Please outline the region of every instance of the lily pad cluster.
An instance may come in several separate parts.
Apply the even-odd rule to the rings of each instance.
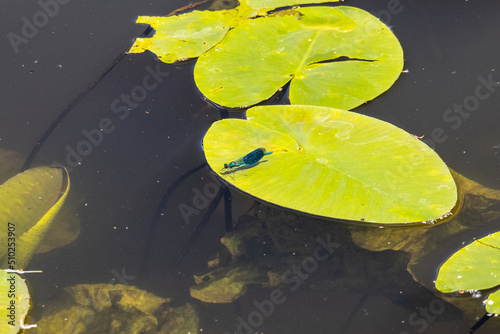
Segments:
[[[315,105],[329,106],[344,109],[352,109],[379,95],[388,89],[400,75],[403,65],[403,53],[397,38],[385,25],[372,15],[360,9],[340,6],[342,7],[313,7],[301,8],[287,12],[281,16],[276,14],[249,21],[230,31],[219,44],[200,56],[194,70],[194,75],[197,86],[206,97],[218,104],[229,107],[239,107],[253,105],[268,99],[289,83],[289,98],[291,104]]]
[[[224,38],[228,31],[249,20],[267,15],[272,10],[279,7],[298,5],[305,2],[300,0],[241,0],[236,8],[211,11],[197,11],[171,16],[139,16],[135,23],[149,25],[155,29],[155,35],[151,38],[137,38],[129,53],[140,53],[149,50],[157,55],[163,62],[170,63],[198,57],[216,45]],[[319,0],[314,3],[331,2],[339,1]]]
[[[130,53],[152,51],[164,62],[169,63],[198,58],[194,71],[195,82],[202,94],[214,103],[227,108],[242,108],[255,105],[286,89],[292,106],[259,106],[247,110],[247,119],[225,119],[214,123],[203,140],[203,148],[209,165],[220,177],[241,191],[269,203],[318,216],[351,221],[399,225],[420,222],[431,224],[442,221],[460,208],[464,199],[458,192],[455,182],[463,181],[463,177],[455,173],[456,180],[441,159],[416,137],[386,122],[347,111],[375,98],[391,87],[403,70],[403,53],[400,43],[389,28],[375,17],[361,9],[344,6],[325,6],[291,7],[305,3],[299,0],[242,0],[237,8],[215,11],[198,11],[171,17],[139,17],[137,23],[150,24],[156,31],[152,38],[137,39]],[[441,268],[435,286],[442,292],[494,289],[500,286],[498,262],[500,245],[498,232],[474,242],[457,252]],[[450,224],[411,230],[392,228],[388,231],[350,232],[356,242],[375,251],[390,249],[410,252],[409,272],[438,243],[442,235],[453,235],[465,228],[458,220]],[[215,300],[232,301],[244,292],[244,284],[228,285],[226,272],[211,272],[211,278],[224,277],[214,281],[223,288],[223,298],[206,287],[208,283],[201,279],[191,293],[195,298],[211,302]],[[496,290],[485,299],[486,310],[491,313],[499,313],[500,293]],[[245,157],[255,150],[268,153],[250,164]],[[229,272],[232,276],[253,279],[253,274],[235,269]],[[469,196],[472,192],[462,182],[462,192]],[[443,234],[428,237],[431,230]],[[487,212],[491,219],[496,213]]]
[[[281,206],[324,217],[376,223],[406,224],[416,222],[432,222],[449,215],[457,200],[456,186],[447,167],[432,150],[409,134],[382,121],[341,110],[353,108],[381,94],[391,86],[402,72],[403,52],[399,42],[390,29],[377,18],[358,8],[343,6],[332,7],[314,6],[304,8],[290,7],[301,3],[296,0],[246,0],[234,9],[211,11],[198,11],[170,17],[139,17],[137,22],[150,24],[156,31],[152,38],[138,39],[130,51],[134,53],[150,50],[166,63],[199,57],[194,70],[195,81],[201,92],[213,102],[228,107],[242,107],[256,104],[269,98],[289,84],[290,107],[256,107],[247,111],[248,120],[224,120],[214,123],[205,137],[203,144],[208,164],[224,179],[246,193]],[[273,152],[254,166],[239,166],[234,173],[221,172],[224,166],[260,147]],[[321,109],[317,105],[334,107],[339,109]]]
[[[284,10],[276,12],[270,11],[277,7],[295,5],[298,1],[244,1],[235,9],[215,11],[196,11],[178,16],[164,17],[139,17],[137,23],[149,24],[157,31],[152,38],[138,38],[129,52],[136,53],[149,50],[155,53],[159,59],[167,63],[199,57],[194,72],[195,81],[201,92],[214,103],[231,108],[240,108],[256,104],[269,98],[290,83],[289,96],[291,104],[320,105],[346,109],[351,109],[373,99],[388,89],[400,75],[403,65],[403,52],[398,40],[387,26],[371,14],[358,8],[344,6],[332,7],[319,6]]]

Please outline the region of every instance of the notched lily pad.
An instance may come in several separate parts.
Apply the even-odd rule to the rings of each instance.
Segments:
[[[167,63],[199,57],[194,74],[197,86],[207,98],[220,105],[228,107],[240,107],[253,105],[269,98],[290,81],[289,97],[292,104],[307,104],[329,106],[344,109],[351,109],[378,96],[389,88],[400,75],[403,65],[403,51],[397,39],[388,27],[368,12],[352,7],[310,7],[285,10],[269,14],[273,8],[297,4],[298,1],[261,1],[242,2],[236,9],[213,11],[196,11],[172,17],[139,17],[137,23],[150,24],[156,31],[153,38],[138,38],[129,52],[137,53],[149,50],[155,53],[159,59]]]
[[[370,13],[353,7],[314,7],[300,8],[282,15],[272,15],[247,21],[227,33],[226,37],[215,47],[201,55],[195,67],[194,75],[197,86],[206,97],[216,103],[228,107],[238,107],[254,105],[272,96],[290,81],[289,99],[292,104],[319,105],[334,107],[342,109],[351,109],[376,97],[388,89],[399,76],[403,68],[403,52],[399,42],[390,29]]]
[[[247,110],[248,120],[226,119],[214,123],[207,133],[203,142],[205,154],[209,165],[222,178],[241,190],[264,201],[299,211],[320,216],[355,221],[389,224],[402,224],[433,221],[447,215],[457,202],[457,191],[455,183],[447,167],[434,151],[413,136],[386,122],[359,114],[331,108],[310,106],[259,106]],[[260,146],[273,154],[264,156],[257,164],[223,170],[224,165],[247,154]]]

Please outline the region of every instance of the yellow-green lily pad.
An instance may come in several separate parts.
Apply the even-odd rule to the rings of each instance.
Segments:
[[[233,26],[233,22],[238,19],[237,11],[231,10],[222,10],[220,11],[196,11],[178,16],[162,17],[154,17],[142,16],[138,17],[136,23],[141,24],[148,24],[157,31],[152,38],[137,38],[129,53],[140,53],[148,50],[156,54],[160,60],[166,63],[172,63],[181,60],[198,57],[223,39],[229,29]]]
[[[442,292],[446,293],[458,291],[483,290],[500,286],[500,231],[484,237],[473,242],[460,249],[455,253],[440,267],[435,284],[437,289]],[[500,292],[496,291],[488,296],[485,304],[487,312],[492,313],[500,314]]]
[[[485,300],[486,310],[488,312],[494,314],[500,314],[500,290],[498,290],[488,295],[487,299]]]
[[[376,17],[358,8],[344,6],[334,7],[317,7],[294,8],[269,14],[270,10],[277,7],[299,4],[299,0],[255,0],[241,3],[237,8],[217,11],[196,11],[172,17],[139,17],[136,23],[149,24],[157,31],[152,38],[138,38],[129,52],[138,53],[148,50],[154,52],[159,59],[167,63],[199,57],[194,73],[196,83],[201,92],[209,99],[222,106],[236,108],[253,105],[269,98],[290,82],[289,98],[292,104],[305,104],[329,106],[344,109],[352,109],[378,96],[390,88],[399,76],[403,68],[403,53],[400,43],[390,29]]]
[[[0,221],[4,222],[4,230],[0,235],[0,262],[3,268],[16,269],[25,269],[43,239],[64,202],[69,190],[69,177],[66,169],[60,167],[42,166],[25,171],[9,179],[0,186]]]
[[[0,332],[3,334],[17,334],[23,328],[31,327],[33,325],[25,325],[24,322],[31,306],[30,300],[30,296],[27,285],[24,279],[16,273],[0,270]]]
[[[156,30],[152,38],[137,38],[129,53],[141,53],[148,50],[156,54],[160,60],[166,63],[170,63],[198,57],[221,41],[229,30],[259,15],[266,15],[268,11],[276,8],[307,3],[307,1],[293,0],[239,0],[240,4],[237,8],[212,11],[195,11],[178,15],[165,17],[157,16],[139,16],[136,23],[149,25]],[[314,3],[335,2],[340,0],[318,0]]]
[[[197,86],[206,97],[219,105],[235,108],[254,105],[271,97],[290,82],[289,97],[291,104],[316,105],[328,106],[343,109],[352,109],[378,96],[390,88],[399,76],[403,68],[403,53],[400,43],[390,29],[378,19],[367,12],[353,7],[341,6],[337,7],[308,7],[285,11],[282,16],[277,14],[246,21],[228,33],[220,43],[200,56],[195,67],[194,75]]]
[[[324,217],[384,224],[401,224],[433,221],[449,214],[457,200],[457,189],[449,169],[434,151],[412,135],[384,121],[348,111],[318,106],[259,106],[247,110],[247,120],[237,119],[225,119],[214,123],[208,131],[203,141],[205,155],[209,165],[220,177],[240,190],[264,201],[295,210]],[[261,147],[272,153],[263,157],[257,164],[228,169],[223,166]]]

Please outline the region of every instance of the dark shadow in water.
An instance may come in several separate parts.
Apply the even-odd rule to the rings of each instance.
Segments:
[[[233,229],[232,214],[232,199],[230,191],[227,187],[222,185],[218,192],[212,201],[208,209],[182,249],[178,253],[175,260],[175,265],[179,265],[201,234],[224,196],[225,228],[227,233]],[[203,163],[192,169],[176,180],[167,190],[162,197],[155,212],[154,216],[150,224],[148,234],[145,242],[146,246],[140,270],[141,275],[147,275],[147,266],[151,252],[151,248],[155,235],[157,234],[162,213],[167,205],[170,198],[177,188],[179,186],[191,176],[202,169],[207,166],[207,163]]]
[[[215,211],[221,200],[224,196],[225,218],[226,232],[232,231],[232,218],[231,197],[229,189],[224,186],[219,189],[217,194],[212,201],[207,211],[194,231],[190,236],[188,240],[182,249],[178,253],[174,264],[178,265],[181,263],[185,256],[194,244],[201,234],[203,230]]]
[[[493,314],[486,313],[477,323],[472,326],[468,333],[470,334],[475,333],[476,330],[480,328],[483,324],[493,316]]]
[[[157,232],[161,215],[169,199],[179,185],[180,185],[188,178],[194,174],[207,166],[206,162],[195,167],[177,179],[167,190],[162,197],[159,203],[152,220],[150,224],[148,234],[146,240],[146,246],[145,250],[141,264],[140,273],[146,273],[147,268],[147,264],[151,251],[151,247],[154,237]]]
[[[77,105],[91,92],[94,87],[98,85],[123,58],[128,54],[124,51],[114,59],[99,76],[70,103],[59,115],[52,123],[43,134],[38,141],[31,150],[26,159],[21,169],[21,172],[29,169],[34,159],[43,145],[57,127],[63,120],[74,108]],[[143,38],[149,35],[149,33],[154,30],[150,25],[137,37]]]

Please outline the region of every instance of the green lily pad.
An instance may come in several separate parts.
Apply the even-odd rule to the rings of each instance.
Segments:
[[[267,12],[275,8],[307,3],[299,0],[250,0],[246,2],[241,0],[239,6],[233,9],[210,11],[195,11],[179,15],[165,17],[157,16],[139,16],[136,23],[149,25],[157,31],[152,38],[137,38],[129,53],[141,53],[148,50],[156,54],[160,60],[166,63],[172,63],[198,57],[221,41],[229,30],[258,15],[267,15]],[[319,0],[314,3],[333,2],[340,0]]]
[[[437,289],[442,292],[446,293],[458,291],[477,290],[483,290],[493,288],[500,285],[500,231],[475,241],[462,248],[455,253],[440,267],[435,284]],[[500,292],[498,291],[489,295],[486,301],[486,312],[500,314]]]
[[[334,2],[336,1],[329,1],[323,0],[315,1],[293,0],[246,0],[242,2],[245,3],[250,7],[256,9],[264,8],[271,9],[282,7],[297,5],[312,3]],[[340,1],[342,0],[335,0]]]
[[[0,262],[3,268],[16,269],[25,269],[41,242],[63,204],[69,190],[69,177],[65,168],[44,166],[30,169],[11,178],[0,186],[0,220],[5,223],[5,232],[0,234]]]
[[[267,202],[318,216],[375,223],[400,224],[431,221],[447,215],[457,202],[457,189],[450,171],[434,151],[410,134],[386,122],[356,113],[324,107],[310,106],[259,106],[247,110],[247,120],[235,119],[225,119],[214,123],[207,133],[203,141],[206,158],[211,168],[222,178],[242,191]],[[260,146],[273,154],[265,155],[257,164],[233,168],[230,172],[223,168],[225,164],[244,156]]]
[[[489,295],[485,302],[487,312],[494,314],[500,314],[500,290],[497,290]]]
[[[185,60],[191,58],[196,58],[222,40],[237,18],[238,11],[233,10],[224,10],[220,11],[196,11],[178,16],[162,17],[154,17],[142,16],[138,17],[136,23],[143,24],[148,24],[157,31],[152,38],[137,38],[129,53],[140,53],[148,50],[156,54],[160,60],[166,63],[173,63],[180,60]]]
[[[199,89],[207,98],[220,105],[228,107],[238,107],[254,105],[271,97],[290,81],[289,99],[292,104],[317,105],[329,106],[344,109],[351,109],[374,98],[387,90],[399,76],[403,68],[403,53],[400,43],[388,27],[369,13],[358,8],[341,6],[339,7],[309,7],[286,11],[281,15],[272,15],[247,21],[230,31],[218,45],[200,56],[194,70],[195,81]]]
[[[31,326],[23,323],[31,307],[29,291],[26,283],[22,277],[15,273],[0,270],[0,317],[2,321],[0,321],[0,332],[3,334],[17,334],[22,329]]]

